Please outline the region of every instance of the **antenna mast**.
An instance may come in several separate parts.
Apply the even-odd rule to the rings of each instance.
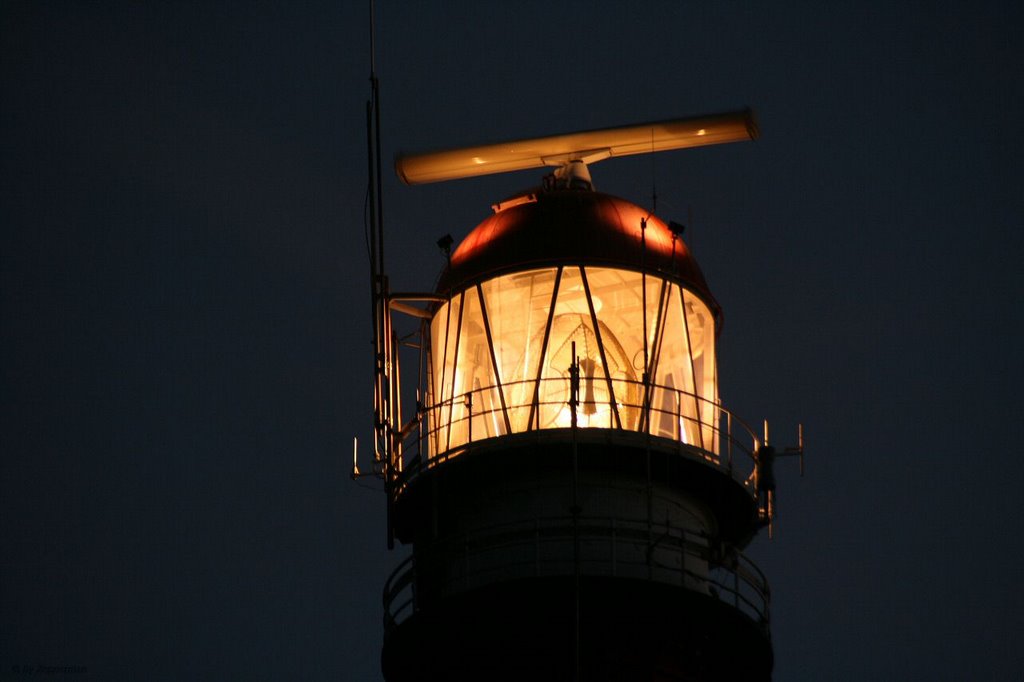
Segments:
[[[370,97],[366,105],[368,182],[367,201],[369,212],[368,234],[370,267],[374,361],[374,472],[384,474],[386,486],[392,482],[394,474],[391,464],[393,427],[390,402],[391,336],[388,311],[388,280],[385,274],[380,124],[380,91],[375,59],[375,21],[374,2],[370,0]],[[393,546],[389,504],[389,547]]]

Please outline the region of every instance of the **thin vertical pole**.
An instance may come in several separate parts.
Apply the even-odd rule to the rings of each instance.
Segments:
[[[481,285],[477,284],[477,293],[481,311],[481,315],[485,332],[496,385],[502,410],[506,433],[512,433],[510,419],[508,413],[500,369],[496,358],[495,347],[491,330],[484,296]]]
[[[579,530],[579,517],[581,510],[578,503],[578,480],[579,472],[577,435],[578,419],[577,411],[579,402],[579,362],[576,352],[576,344],[574,340],[571,344],[572,361],[569,369],[570,377],[570,400],[572,443],[572,504],[571,511],[573,527],[574,573],[574,682],[580,682],[580,606],[581,556]]]
[[[733,447],[732,424],[732,412],[726,412],[727,420],[727,458],[728,472],[732,475],[733,467],[733,458],[732,451]]]
[[[682,398],[681,390],[677,389],[676,392],[676,409],[676,427],[679,431],[677,440],[681,444],[683,440],[684,429],[681,410]]]
[[[643,430],[649,433],[649,362],[647,308],[646,275],[646,237],[647,217],[641,219],[641,247],[642,302],[643,366],[643,374],[642,378],[644,395],[641,417]]]

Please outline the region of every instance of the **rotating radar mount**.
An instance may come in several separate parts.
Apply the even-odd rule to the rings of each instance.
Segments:
[[[797,445],[777,450],[769,443],[768,423],[755,431],[725,407],[719,397],[717,340],[722,312],[675,222],[667,224],[643,207],[595,190],[587,166],[610,158],[758,139],[758,126],[749,110],[399,156],[394,169],[404,183],[414,185],[529,169],[549,168],[541,187],[494,204],[494,211],[456,246],[448,235],[437,242],[448,257],[435,289],[427,292],[392,292],[385,269],[377,79],[371,78],[374,99],[367,106],[369,176],[368,208],[374,357],[374,427],[372,468],[362,474],[353,454],[353,477],[370,474],[384,479],[388,514],[387,539],[412,549],[385,583],[382,667],[386,680],[564,679],[769,680],[773,666],[767,580],[742,551],[775,516],[776,458],[797,456],[803,473],[803,428],[797,429]]]

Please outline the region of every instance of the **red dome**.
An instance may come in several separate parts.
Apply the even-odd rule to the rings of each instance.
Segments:
[[[511,206],[485,219],[459,245],[452,254],[449,267],[442,273],[437,289],[441,293],[463,289],[470,285],[504,273],[558,265],[595,265],[647,272],[678,282],[704,299],[717,317],[721,314],[698,265],[681,239],[675,238],[665,223],[642,208],[625,200],[601,193],[577,190],[537,191],[536,200]],[[641,221],[646,217],[646,253],[642,244]]]

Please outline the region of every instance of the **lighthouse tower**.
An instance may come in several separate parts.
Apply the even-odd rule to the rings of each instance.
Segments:
[[[386,680],[770,680],[772,667],[768,582],[742,551],[772,515],[772,448],[719,400],[716,343],[722,313],[680,230],[644,208],[593,189],[587,163],[622,154],[752,139],[757,131],[748,111],[400,158],[397,172],[409,184],[536,166],[554,167],[541,186],[494,204],[492,213],[452,250],[434,292],[392,293],[382,272],[374,272],[377,396],[375,471],[386,479],[390,538],[412,549],[385,583],[383,669]]]

